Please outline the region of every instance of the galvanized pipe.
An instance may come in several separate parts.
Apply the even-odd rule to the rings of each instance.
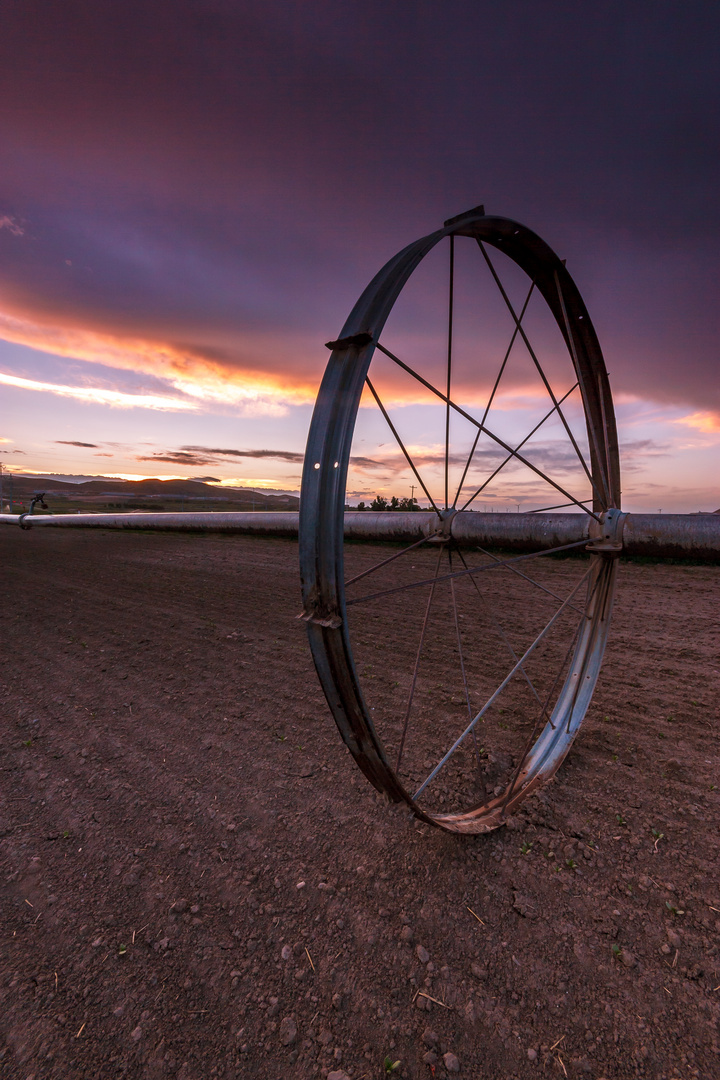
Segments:
[[[186,531],[206,531],[277,536],[295,538],[298,532],[298,512],[143,513],[0,515],[0,524],[22,525],[26,528],[49,527]],[[485,513],[465,512],[456,514],[452,522],[452,535],[460,545],[470,547],[501,547],[508,550],[529,551],[570,544],[588,538],[589,517],[579,514]],[[622,553],[629,555],[720,561],[720,514],[626,514]],[[433,512],[350,512],[345,513],[345,536],[348,540],[410,543],[434,534],[439,520]]]
[[[270,534],[295,538],[298,531],[298,512],[198,512],[176,513],[128,512],[124,513],[101,513],[0,515],[0,523],[19,525],[25,529],[41,527],[118,529],[125,530],[211,531],[216,532]]]

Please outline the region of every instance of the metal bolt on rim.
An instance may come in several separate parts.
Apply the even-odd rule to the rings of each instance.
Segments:
[[[607,641],[624,517],[620,512],[620,475],[613,405],[603,357],[586,307],[563,261],[534,233],[510,219],[488,216],[481,206],[446,222],[443,228],[405,247],[382,268],[360,296],[332,349],[310,425],[302,482],[299,534],[303,615],[318,676],[340,734],[365,777],[392,802],[405,802],[419,819],[448,831],[479,834],[500,826],[517,805],[555,773],[572,744],[592,698]],[[436,533],[428,544],[415,543],[346,579],[343,527],[347,479],[356,422],[363,392],[384,418],[416,486],[437,517]],[[591,541],[512,558],[483,552],[483,563],[470,565],[453,537],[453,523],[508,464],[550,487],[559,504],[589,515]],[[484,411],[462,407],[454,398],[453,320],[457,237],[473,240],[511,317],[512,336]],[[405,678],[407,707],[392,720],[395,746],[386,745],[361,682],[352,620],[360,606],[398,594],[403,603],[411,590],[418,598],[417,654]],[[396,301],[423,259],[447,237],[450,250],[445,372],[440,386],[425,378],[380,339]],[[420,782],[404,773],[407,744],[427,738],[413,712],[431,622],[441,598],[447,612],[446,644],[458,658],[467,708],[466,723],[432,733],[440,742],[436,759]],[[429,798],[440,777],[466,775],[464,763],[476,759],[480,777],[483,767],[477,733],[511,683],[529,692],[535,713],[523,734],[523,745],[512,757],[501,790],[451,790],[450,810]],[[433,491],[397,426],[369,371],[374,357],[409,374],[444,413],[444,472]],[[522,347],[547,395],[547,415],[516,445],[496,433],[487,416],[502,384],[511,350]],[[514,649],[497,613],[486,603],[484,581],[504,575],[516,586],[520,578],[555,598],[555,610],[532,640]],[[460,591],[495,629],[506,672],[480,709],[470,701],[478,690],[462,648],[469,636],[458,606]],[[555,392],[525,329],[524,317],[532,296],[545,304],[562,339],[574,385],[563,396]],[[532,459],[532,436],[550,418],[561,432],[588,493],[577,495]],[[536,558],[569,551],[588,551],[571,590],[534,580]],[[576,619],[567,650],[541,695],[527,672],[568,618]],[[523,308],[513,305],[488,249],[501,253],[527,275],[530,285]],[[451,478],[451,423],[458,419],[476,431],[459,485]],[[477,466],[476,451],[480,437],[499,457],[499,465],[467,500],[465,483]],[[435,572],[410,581],[399,573],[410,552]],[[582,439],[567,418],[565,401],[574,393],[585,422]],[[371,573],[386,575],[395,570],[400,574],[397,585],[384,576],[383,587],[373,592]],[[370,591],[357,593],[360,580]]]

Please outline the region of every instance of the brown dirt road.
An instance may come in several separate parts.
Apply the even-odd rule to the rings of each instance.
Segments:
[[[0,529],[3,632],[0,773],[0,1076],[18,1080],[255,1078],[382,1077],[385,1057],[401,1062],[393,1075],[411,1078],[649,1077],[661,1079],[720,1076],[720,867],[718,863],[720,631],[719,569],[711,566],[623,565],[615,623],[600,684],[583,729],[559,777],[498,833],[461,839],[427,828],[382,803],[354,768],[328,716],[298,621],[297,545],[270,539]]]

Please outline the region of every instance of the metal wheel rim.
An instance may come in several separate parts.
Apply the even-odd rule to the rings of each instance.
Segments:
[[[430,813],[421,806],[395,773],[373,723],[356,671],[348,628],[344,576],[343,529],[346,482],[354,426],[361,395],[375,347],[394,304],[413,271],[432,248],[447,236],[470,236],[503,252],[531,278],[551,311],[564,338],[576,372],[586,418],[592,475],[595,486],[593,530],[598,537],[609,536],[621,524],[619,459],[612,398],[600,346],[582,298],[563,262],[537,235],[512,220],[485,215],[480,207],[403,249],[383,267],[360,296],[333,348],[320,389],[310,427],[302,481],[299,534],[303,611],[316,670],[340,734],[365,777],[392,802],[405,802],[419,819],[452,832],[481,833],[497,827],[531,793],[556,772],[574,740],[594,691],[607,639],[617,571],[612,545],[592,555],[585,616],[565,680],[548,722],[522,761],[522,768],[504,793],[478,806],[451,813]]]

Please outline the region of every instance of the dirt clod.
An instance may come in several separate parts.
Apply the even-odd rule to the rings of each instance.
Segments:
[[[280,1021],[279,1034],[280,1042],[285,1046],[289,1046],[295,1043],[297,1036],[297,1025],[292,1017],[286,1016]]]

